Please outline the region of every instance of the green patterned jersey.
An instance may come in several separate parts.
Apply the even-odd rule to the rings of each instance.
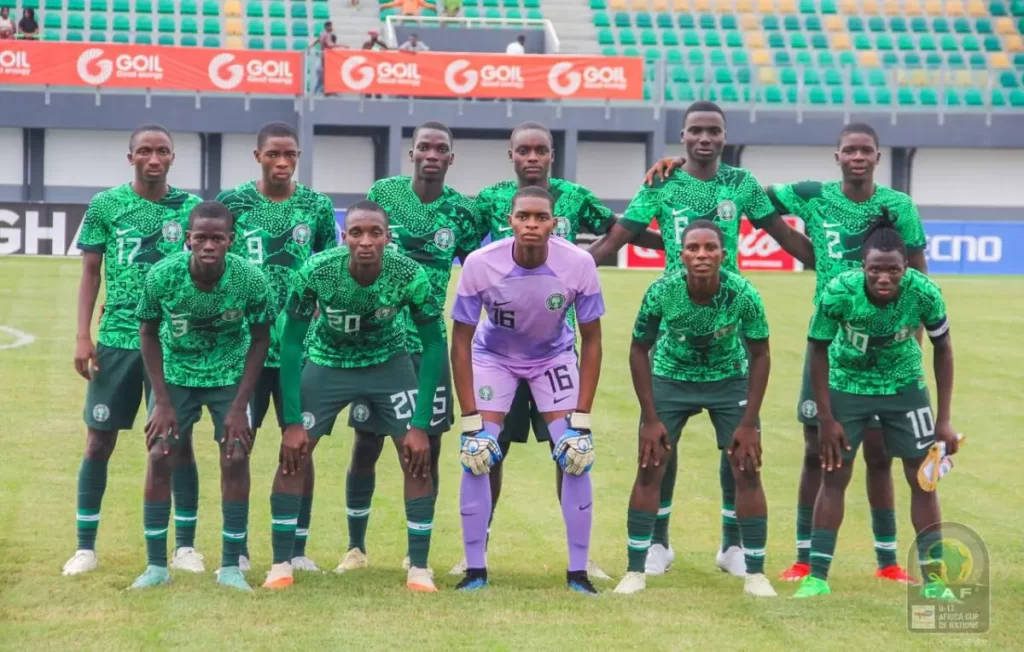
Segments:
[[[77,245],[83,252],[98,253],[104,256],[106,296],[99,329],[98,342],[105,346],[124,349],[139,349],[139,321],[134,314],[142,294],[145,277],[152,266],[169,255],[180,252],[184,249],[189,212],[201,201],[199,197],[172,187],[159,202],[151,202],[135,193],[129,183],[98,193],[90,202],[82,224]]]
[[[234,254],[227,254],[224,274],[213,291],[202,291],[194,285],[189,269],[192,252],[186,251],[170,257],[155,266],[147,276],[143,296],[135,313],[139,320],[160,320],[160,337],[163,353],[164,376],[167,383],[187,387],[220,387],[233,385],[241,379],[250,342],[250,325],[272,325],[276,312],[269,286],[259,269]]]
[[[903,238],[909,251],[922,251],[926,245],[925,235],[916,206],[908,195],[881,185],[876,185],[876,189],[870,200],[860,203],[851,201],[843,194],[841,182],[824,182],[806,181],[794,184],[775,184],[768,189],[768,194],[778,212],[797,216],[805,221],[805,230],[813,245],[816,258],[816,288],[814,298],[816,303],[826,286],[833,278],[846,271],[861,268],[863,240],[871,219],[879,214],[882,207],[887,208]]]
[[[667,272],[682,269],[681,254],[682,232],[690,222],[699,219],[707,219],[717,224],[723,232],[726,255],[722,270],[738,272],[738,247],[741,216],[745,215],[755,227],[763,228],[779,217],[767,194],[751,173],[745,169],[720,164],[717,175],[708,181],[699,180],[680,169],[675,170],[668,178],[651,186],[643,185],[628,206],[624,215],[623,226],[637,232],[645,230],[652,220],[656,220],[664,241]]]
[[[608,232],[616,220],[613,212],[609,209],[587,188],[578,184],[558,178],[550,178],[548,190],[555,200],[554,212],[557,222],[554,234],[574,242],[581,229],[596,235],[602,235]],[[518,181],[504,181],[481,189],[475,199],[475,208],[480,230],[479,235],[481,239],[489,233],[493,241],[513,236],[508,217],[512,208],[512,198],[519,189]]]
[[[308,359],[321,366],[337,368],[362,368],[379,364],[407,352],[406,337],[406,322],[401,313],[407,307],[413,324],[424,324],[439,319],[442,314],[426,272],[417,262],[389,248],[384,251],[382,269],[375,282],[365,287],[358,284],[349,271],[350,252],[347,247],[341,247],[312,257],[294,277],[286,306],[287,313],[294,318],[310,320],[319,307],[320,313],[310,328],[306,341]]]
[[[946,306],[938,286],[924,274],[909,268],[902,279],[898,299],[880,307],[868,299],[864,271],[848,271],[831,280],[820,297],[809,330],[808,339],[830,341],[829,354],[830,367],[829,384],[832,389],[860,395],[894,395],[902,388],[914,382],[924,383],[921,349],[914,336],[917,328],[923,324],[930,334],[943,332],[947,326]]]
[[[396,176],[377,181],[371,188],[367,197],[381,205],[388,214],[393,248],[421,265],[429,278],[437,305],[442,311],[446,301],[448,286],[455,257],[463,258],[479,247],[480,242],[474,217],[472,201],[446,185],[439,199],[425,205],[413,191],[411,178],[407,176]],[[414,325],[408,321],[407,311],[403,311],[403,318],[407,320],[407,347],[412,354],[422,351],[422,345]]]
[[[336,246],[335,215],[331,198],[298,183],[290,198],[282,202],[271,201],[257,189],[257,181],[250,181],[219,194],[217,199],[228,207],[235,219],[235,239],[231,252],[243,257],[261,269],[271,287],[272,297],[278,311],[283,310],[291,277],[313,254]],[[273,327],[266,366],[278,367],[280,363],[279,333]]]
[[[769,338],[769,329],[761,297],[752,284],[737,273],[721,270],[721,287],[709,304],[698,304],[691,299],[687,286],[686,268],[664,274],[650,286],[644,297],[634,325],[633,338],[656,345],[653,370],[656,375],[680,381],[707,382],[746,376],[748,371],[748,355],[741,338],[760,340]]]

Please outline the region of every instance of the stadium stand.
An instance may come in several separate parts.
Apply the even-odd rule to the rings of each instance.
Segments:
[[[544,18],[541,8],[541,0],[463,0],[460,17],[468,19],[481,19],[518,21],[523,19],[540,20]],[[402,14],[398,8],[390,8],[380,10],[381,21],[388,16],[394,16]],[[426,17],[435,17],[439,15],[435,5],[435,9],[424,9],[419,12],[419,16]],[[475,23],[473,27],[489,25],[487,23]],[[438,4],[443,5],[443,0],[438,0]],[[448,26],[459,26],[455,22]]]

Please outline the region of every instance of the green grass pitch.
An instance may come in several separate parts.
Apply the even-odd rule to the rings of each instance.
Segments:
[[[0,324],[34,336],[34,342],[13,349],[14,336],[0,328],[0,648],[5,649],[426,649],[688,649],[717,650],[1021,648],[1024,643],[1024,477],[1022,460],[1024,353],[1016,337],[1024,326],[1024,279],[940,277],[950,308],[957,363],[954,423],[970,439],[941,488],[945,518],[971,525],[986,539],[992,559],[993,611],[991,632],[984,636],[908,634],[903,587],[873,579],[874,561],[862,469],[854,475],[832,576],[833,596],[807,602],[788,599],[795,587],[775,580],[780,599],[759,602],[742,595],[742,582],[718,571],[713,562],[720,535],[717,454],[707,417],[698,417],[684,434],[672,527],[676,564],[665,577],[651,579],[646,592],[632,597],[612,595],[610,582],[598,599],[588,599],[564,589],[565,541],[546,445],[520,445],[511,451],[489,555],[493,588],[480,594],[458,595],[452,589],[458,579],[444,574],[461,556],[456,433],[448,434],[431,560],[442,592],[434,595],[408,594],[400,564],[406,541],[399,469],[390,445],[382,457],[368,539],[371,568],[347,576],[299,574],[291,591],[242,595],[215,586],[212,573],[221,554],[218,470],[209,420],[196,428],[202,489],[198,541],[210,572],[200,576],[176,572],[171,587],[135,594],[123,591],[145,565],[141,512],[144,453],[141,413],[134,431],[123,433],[112,461],[98,542],[100,570],[74,579],[60,576],[61,565],[74,552],[76,475],[85,440],[81,414],[85,385],[72,368],[78,260],[2,258],[0,262]],[[627,369],[627,347],[635,309],[655,273],[608,271],[601,273],[609,313],[604,320],[604,368],[594,412],[598,457],[594,470],[595,512],[592,557],[613,576],[625,570],[625,511],[635,467],[637,409]],[[772,376],[764,411],[764,480],[770,509],[767,571],[773,580],[793,559],[796,485],[803,444],[794,414],[814,277],[808,274],[761,274],[750,276],[764,296],[772,331]],[[341,426],[317,451],[317,486],[308,554],[328,571],[335,566],[345,547],[344,481],[351,445],[350,431]],[[277,432],[263,431],[252,458],[251,584],[258,587],[270,562],[269,493],[277,452]],[[905,560],[912,539],[906,482],[896,473],[900,554]]]

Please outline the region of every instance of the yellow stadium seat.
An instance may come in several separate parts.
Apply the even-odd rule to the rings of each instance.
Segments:
[[[242,16],[242,3],[238,0],[227,0],[224,5],[224,15],[230,17],[238,17]]]
[[[732,0],[716,0],[715,5],[715,9],[717,13],[726,14],[730,14],[735,11]]]
[[[778,5],[778,13],[783,14],[793,14],[797,13],[797,4],[796,0],[779,0]]]
[[[952,0],[945,3],[945,11],[948,16],[961,16],[964,14],[965,10],[963,3],[959,0]]]
[[[837,15],[830,15],[825,17],[825,23],[824,23],[826,31],[833,32],[839,32],[844,31],[845,27],[843,18]]]
[[[673,0],[673,7],[676,12],[689,12],[690,10],[689,4],[688,0]]]
[[[653,11],[666,13],[669,12],[669,4],[668,0],[653,0],[652,7]]]
[[[760,24],[760,19],[757,15],[748,13],[740,15],[740,25],[743,30],[755,30],[759,28]]]
[[[759,81],[763,84],[775,84],[777,79],[776,74],[776,70],[773,68],[764,67],[759,69]]]
[[[975,81],[972,71],[966,70],[959,70],[955,72],[954,83],[958,86],[964,87],[969,86],[973,86]]]
[[[1012,35],[1006,37],[1006,50],[1013,52],[1017,52],[1024,51],[1024,37],[1018,34]]]
[[[240,36],[245,33],[243,21],[241,19],[233,18],[229,18],[225,20],[225,33],[228,35],[236,35]]]
[[[694,11],[705,12],[710,12],[712,8],[711,0],[693,0],[693,7]]]
[[[876,15],[880,13],[880,8],[877,0],[861,0],[861,12],[866,15]]]
[[[740,13],[749,12],[754,11],[754,0],[736,0],[736,11]]]
[[[758,0],[757,6],[760,13],[765,14],[771,14],[775,12],[774,0]]]
[[[911,74],[910,83],[915,86],[923,86],[932,85],[931,72],[922,70],[914,70]]]
[[[903,10],[902,3],[898,0],[886,0],[883,6],[883,10],[886,15],[895,16],[902,14]]]
[[[924,10],[926,14],[936,16],[943,14],[943,5],[941,0],[926,0],[924,4]]]
[[[863,51],[858,53],[858,60],[861,65],[867,67],[875,67],[879,66],[879,58],[877,52],[871,51]]]
[[[225,46],[229,49],[244,49],[243,39],[239,36],[228,36],[225,41]]]
[[[855,14],[859,12],[857,0],[841,0],[840,5],[841,13],[846,14]]]
[[[620,11],[629,11],[627,0],[610,0],[609,5],[609,10]]]
[[[833,49],[840,50],[849,50],[851,47],[851,42],[849,34],[845,33],[837,33],[832,36],[831,43]]]
[[[765,38],[763,32],[753,31],[745,33],[745,41],[748,48],[755,49],[765,47]]]
[[[967,13],[973,17],[984,17],[988,15],[988,10],[983,0],[969,0],[967,7]]]
[[[1016,33],[1016,28],[1013,22],[1013,19],[1009,17],[1000,17],[995,19],[995,23],[994,23],[996,34],[1009,35]]]
[[[920,0],[905,0],[903,4],[903,13],[908,16],[918,16],[922,14],[922,8]]]
[[[771,61],[771,56],[769,50],[759,49],[757,50],[753,50],[751,54],[751,60],[754,65],[768,65]]]
[[[647,0],[632,0],[631,5],[631,9],[636,12],[647,12]]]

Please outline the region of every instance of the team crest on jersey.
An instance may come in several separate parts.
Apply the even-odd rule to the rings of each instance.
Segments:
[[[241,318],[244,314],[242,310],[234,309],[230,309],[225,311],[222,315],[222,320],[226,322],[230,322],[235,321]]]
[[[178,242],[183,236],[183,230],[179,222],[169,221],[162,227],[162,235],[165,241],[173,243]]]
[[[558,311],[563,308],[566,302],[566,296],[560,293],[552,293],[546,300],[546,306],[549,311]]]
[[[308,243],[312,235],[310,227],[305,224],[299,224],[292,230],[292,237],[295,242],[300,245],[304,245]]]
[[[735,219],[737,215],[737,209],[735,203],[730,200],[725,200],[718,205],[716,212],[718,219],[725,221],[731,221]]]
[[[385,306],[377,309],[375,313],[376,319],[381,320],[387,320],[392,318],[397,313],[397,309],[389,306]]]
[[[107,421],[110,416],[110,410],[108,406],[104,404],[97,404],[93,409],[92,413],[94,420],[101,423]]]
[[[302,425],[304,429],[309,430],[315,425],[316,421],[315,416],[310,412],[302,412]]]
[[[894,335],[894,341],[899,342],[903,341],[911,337],[913,333],[913,329],[907,326],[902,326]]]
[[[555,217],[556,225],[554,230],[554,234],[560,237],[567,238],[570,233],[570,223],[568,219],[564,217]]]
[[[493,398],[493,390],[490,386],[481,386],[478,392],[478,395],[481,400],[488,401]]]
[[[805,418],[812,419],[816,417],[818,412],[816,402],[809,399],[802,402],[800,409],[801,413]]]
[[[351,415],[352,413],[352,419],[357,422],[362,423],[366,422],[369,418],[370,414],[370,410],[368,406],[362,403],[353,405]]]
[[[441,249],[446,250],[452,247],[455,241],[455,233],[449,228],[442,228],[435,232],[433,239],[436,246]]]

